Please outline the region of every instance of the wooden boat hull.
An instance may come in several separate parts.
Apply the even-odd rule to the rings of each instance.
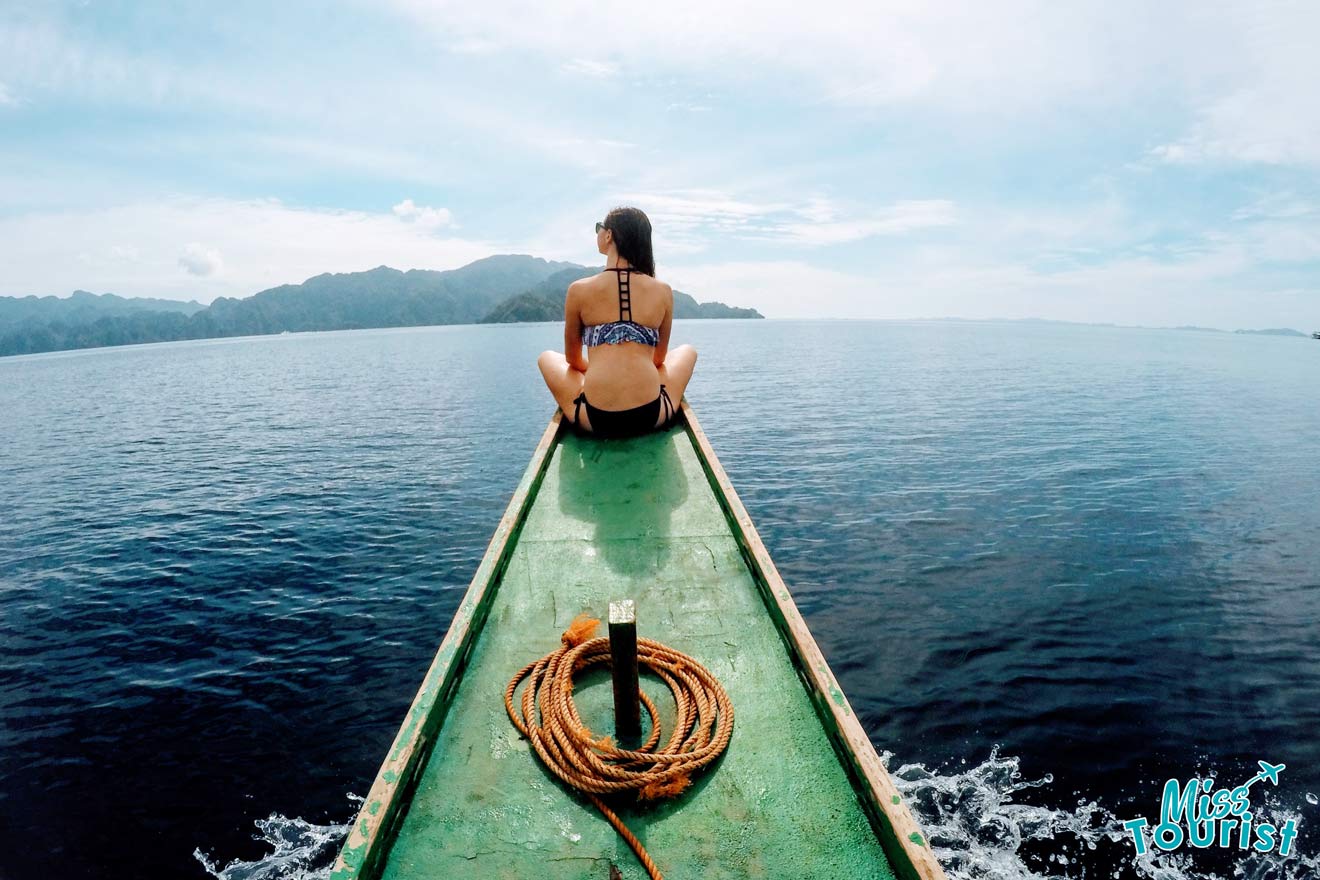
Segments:
[[[629,848],[586,800],[564,788],[539,762],[504,714],[503,690],[514,671],[555,647],[566,625],[581,611],[603,616],[611,599],[632,598],[637,602],[638,633],[693,655],[719,677],[734,702],[736,723],[729,749],[682,797],[656,804],[623,806],[619,812],[669,878],[795,877],[943,879],[944,874],[819,651],[689,405],[681,403],[687,422],[670,430],[622,441],[579,437],[556,414],[548,425],[339,856],[333,878],[608,878],[613,865],[625,879],[646,877]],[[585,721],[599,733],[612,733],[609,679],[584,675],[575,697]],[[673,720],[665,688],[643,677],[662,709],[662,726]]]

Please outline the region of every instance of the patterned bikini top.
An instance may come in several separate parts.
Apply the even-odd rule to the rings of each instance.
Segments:
[[[619,289],[620,321],[582,326],[582,340],[589,347],[604,344],[613,344],[627,342],[637,342],[653,347],[658,345],[660,332],[658,327],[647,327],[632,321],[629,284],[631,267],[610,267],[606,270],[623,273],[618,275]]]

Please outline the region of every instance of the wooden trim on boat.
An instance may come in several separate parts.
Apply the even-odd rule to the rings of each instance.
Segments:
[[[929,844],[884,767],[868,735],[862,727],[795,604],[774,563],[685,397],[679,404],[708,477],[717,494],[770,609],[776,610],[781,632],[788,644],[789,652],[802,664],[800,669],[823,721],[833,727],[831,738],[850,772],[863,784],[867,796],[861,799],[896,872],[905,880],[946,880],[946,875],[930,849]]]
[[[499,579],[517,543],[516,538],[543,479],[563,423],[563,413],[557,408],[542,436],[494,534],[386,758],[352,826],[332,871],[332,880],[373,876],[386,855],[410,791],[425,767],[431,744],[445,714],[445,709],[461,677],[470,650],[481,629],[495,591],[489,589]]]

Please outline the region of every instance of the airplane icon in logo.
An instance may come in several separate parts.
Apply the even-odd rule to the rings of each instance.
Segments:
[[[1278,774],[1287,767],[1285,764],[1274,765],[1264,761],[1257,761],[1262,770],[1255,776],[1243,783],[1242,787],[1248,788],[1257,781],[1267,780],[1276,786],[1278,785]]]

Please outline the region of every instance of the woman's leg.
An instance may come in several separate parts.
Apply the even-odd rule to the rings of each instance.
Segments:
[[[674,406],[676,412],[680,406],[683,394],[692,376],[697,359],[697,351],[691,344],[684,344],[668,351],[664,364],[659,369],[660,379]],[[661,411],[658,416],[657,427],[663,424],[666,414],[662,401]]]
[[[566,422],[573,422],[575,406],[573,401],[582,390],[585,374],[571,367],[568,363],[563,353],[547,349],[538,357],[538,365],[545,381],[556,401],[564,413]],[[582,410],[585,422],[585,406]]]

